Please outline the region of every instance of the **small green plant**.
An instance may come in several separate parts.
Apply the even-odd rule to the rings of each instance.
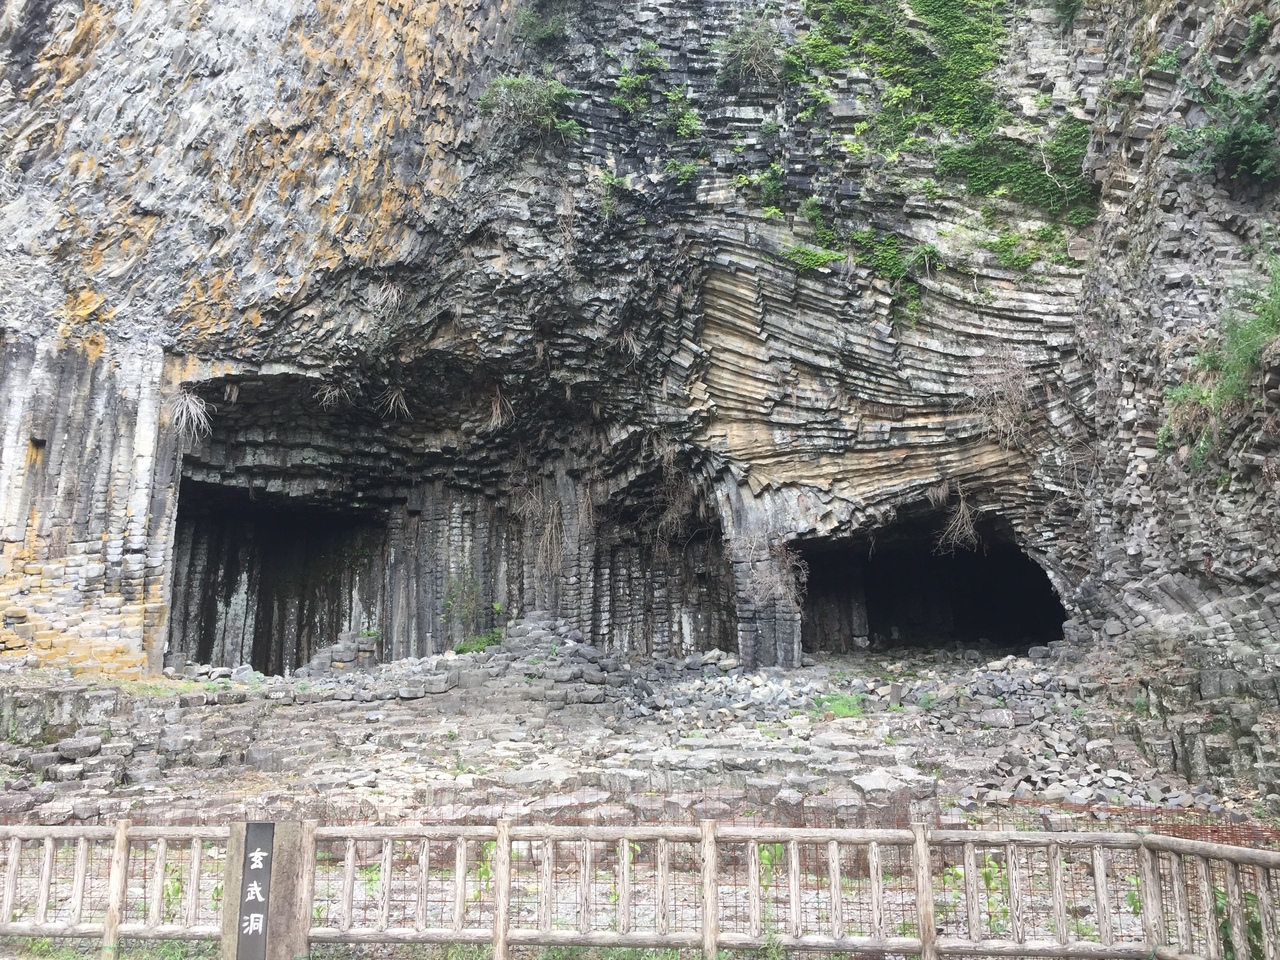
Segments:
[[[1141,916],[1142,908],[1139,877],[1135,874],[1129,874],[1123,880],[1125,891],[1125,901],[1133,916]]]
[[[644,41],[629,62],[624,65],[621,73],[615,82],[617,91],[609,100],[631,119],[639,119],[648,111],[652,90],[652,82],[655,72],[666,69],[667,63],[658,54],[658,46],[650,41]]]
[[[551,12],[552,4],[544,0],[536,0],[530,5],[522,8],[517,15],[516,34],[526,44],[544,54],[550,53],[567,43],[569,19],[565,12]]]
[[[1179,57],[1184,45],[1180,44],[1178,47],[1172,50],[1163,50],[1152,60],[1151,67],[1154,69],[1162,72],[1173,73],[1177,71],[1178,67]]]
[[[1259,901],[1257,894],[1243,891],[1245,928],[1249,957],[1265,957],[1263,939],[1263,927]],[[1215,886],[1213,891],[1215,911],[1219,937],[1223,947],[1224,960],[1236,960],[1238,955],[1231,928],[1228,897],[1226,891]]]
[[[739,187],[758,190],[761,205],[766,208],[777,207],[782,198],[784,189],[783,173],[781,165],[773,161],[766,170],[758,174],[750,175],[742,174],[735,177],[735,182]]]
[[[497,848],[496,841],[486,841],[480,844],[479,854],[476,863],[476,874],[478,886],[474,896],[478,900],[483,898],[490,888],[492,882],[493,870],[492,858]]]
[[[783,863],[785,856],[785,846],[779,842],[769,844],[759,844],[758,848],[760,865],[760,876],[762,888],[767,891],[772,884],[776,870]]]
[[[607,220],[611,220],[617,213],[621,194],[626,188],[626,178],[602,170],[599,176],[601,188],[600,213]]]
[[[1196,127],[1173,128],[1170,132],[1171,143],[1190,154],[1189,164],[1192,169],[1202,173],[1219,170],[1229,179],[1250,178],[1264,185],[1280,178],[1280,149],[1276,145],[1277,130],[1270,121],[1271,113],[1270,102],[1273,83],[1269,75],[1245,91],[1237,91],[1221,81],[1210,62],[1202,57],[1200,63],[1207,77],[1205,84],[1199,91],[1189,91],[1189,96],[1199,101],[1206,115],[1206,122]]]
[[[584,130],[576,120],[561,117],[561,113],[574,95],[572,90],[554,78],[523,75],[508,75],[495,78],[486,88],[477,103],[481,111],[493,116],[499,126],[513,132],[516,136],[537,135],[544,139],[570,142],[580,140]]]
[[[381,866],[377,863],[369,864],[359,869],[358,874],[359,879],[364,888],[367,895],[372,897],[377,894],[381,876]]]
[[[1143,92],[1143,79],[1136,75],[1128,78],[1113,78],[1106,81],[1105,86],[1108,92],[1114,96],[1137,96]]]
[[[998,261],[1001,265],[1014,270],[1025,271],[1040,258],[1039,251],[1033,247],[1028,249],[1019,235],[1009,230],[1001,232],[996,240],[984,243],[983,246],[995,253]]]
[[[668,107],[661,123],[679,139],[688,139],[696,137],[702,132],[701,118],[683,91],[671,90],[664,95]]]
[[[167,863],[165,871],[165,877],[162,887],[163,915],[166,920],[172,920],[178,916],[182,906],[183,900],[184,886],[182,880],[182,865],[175,863]]]
[[[985,892],[988,915],[988,926],[991,932],[998,934],[1006,932],[1009,928],[1009,880],[1004,864],[985,852],[979,865],[979,874]]]
[[[828,248],[834,246],[837,241],[836,231],[828,225],[825,218],[821,201],[818,197],[814,196],[808,198],[800,204],[798,211],[802,217],[810,223],[813,228],[815,237],[822,246]]]
[[[817,115],[819,108],[829,105],[834,102],[834,95],[828,90],[819,87],[811,90],[806,98],[807,105],[797,115],[797,120],[807,123],[813,121]]]
[[[692,161],[683,162],[672,159],[665,164],[664,171],[675,176],[677,183],[682,186],[689,184],[697,175],[698,165]]]
[[[1083,4],[1083,0],[1053,0],[1053,8],[1059,22],[1064,27],[1070,27]]]
[[[1248,22],[1249,26],[1242,52],[1247,55],[1259,51],[1269,37],[1271,29],[1271,20],[1265,11],[1259,11],[1251,16]]]

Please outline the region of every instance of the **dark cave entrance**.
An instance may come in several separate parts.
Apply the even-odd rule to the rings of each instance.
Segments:
[[[385,524],[369,511],[325,505],[293,503],[289,499],[184,479],[180,489],[174,555],[173,597],[166,664],[180,667],[187,661],[230,667],[247,664],[263,674],[280,675],[303,666],[320,647],[337,642],[341,633],[360,630],[380,622],[377,609],[386,534]]]
[[[810,569],[802,630],[803,646],[806,651],[850,652],[869,642],[873,648],[909,647],[984,646],[1008,652],[1024,652],[1031,646],[1061,639],[1066,613],[1044,571],[1019,549],[1009,534],[994,528],[979,531],[982,539],[977,549],[939,553],[934,549],[940,524],[926,521],[906,521],[876,532],[876,538],[800,546]]]

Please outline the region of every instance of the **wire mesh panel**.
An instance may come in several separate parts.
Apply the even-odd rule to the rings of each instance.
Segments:
[[[130,828],[121,824],[119,828],[17,826],[5,829],[8,835],[0,839],[0,876],[4,879],[0,927],[21,935],[74,936],[106,934],[108,926],[135,937],[209,936],[219,927],[222,878],[225,859],[225,828]],[[113,887],[113,863],[119,841],[121,855],[118,885]],[[117,906],[111,922],[111,903]]]
[[[496,842],[492,840],[466,841],[467,849],[465,880],[465,898],[463,906],[463,926],[470,928],[490,928],[493,921],[493,883]]]
[[[752,887],[756,887],[757,907],[758,911],[758,884],[752,880],[750,848],[757,847],[753,842],[726,842],[719,845],[719,885],[718,889],[719,911],[718,917],[720,930],[726,933],[759,936],[759,931],[752,926],[753,905],[752,900]]]
[[[919,937],[919,920],[916,902],[916,888],[912,865],[912,851],[909,845],[892,844],[879,846],[880,869],[879,873],[883,899],[883,932],[873,936],[906,937]]]
[[[518,840],[513,842],[511,852],[511,889],[509,921],[512,929],[540,929],[543,865],[554,865],[554,854],[550,849],[554,841],[542,840]]]
[[[47,922],[72,926],[102,922],[106,909],[112,844],[83,838],[75,839],[69,837],[56,840]]]
[[[6,863],[6,875],[14,889],[13,898],[5,904],[4,917],[6,921],[34,921],[39,891],[39,881],[44,855],[44,842],[40,840],[15,840],[8,844]]]
[[[668,887],[667,909],[669,918],[669,933],[699,933],[702,928],[701,906],[702,898],[700,873],[701,863],[698,843],[672,841],[667,844],[671,871]]]
[[[669,898],[670,852],[666,842],[657,840],[632,841],[631,854],[632,875],[630,888],[634,929],[664,934],[670,930]]]
[[[226,851],[226,837],[209,837],[207,832],[195,831],[185,836],[170,830],[161,832],[143,827],[129,840],[121,917],[123,925],[134,936],[165,935],[177,930],[214,930],[220,926]],[[110,878],[111,843],[100,843],[97,870],[89,873],[102,895],[101,917],[105,917]]]

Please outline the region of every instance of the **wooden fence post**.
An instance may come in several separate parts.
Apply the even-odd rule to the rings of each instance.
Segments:
[[[497,823],[497,836],[493,859],[494,902],[493,915],[493,960],[507,960],[508,954],[507,940],[509,921],[509,911],[511,884],[511,839],[510,834],[511,820],[501,818]]]
[[[1140,897],[1144,935],[1149,946],[1153,948],[1164,945],[1166,940],[1164,923],[1158,853],[1147,846],[1147,838],[1150,833],[1150,828],[1139,828],[1134,831],[1142,834],[1143,846],[1138,850]]]
[[[221,906],[221,923],[220,960],[235,960],[238,948],[240,899],[242,894],[242,878],[245,844],[246,824],[242,821],[230,824],[224,866]]]
[[[914,861],[916,888],[917,909],[921,943],[921,960],[937,960],[936,943],[936,925],[931,872],[930,850],[927,829],[921,824],[912,824],[911,828],[914,835]]]
[[[267,960],[305,960],[309,951],[309,936],[312,912],[311,906],[314,863],[314,821],[307,844],[305,824],[298,822],[280,822],[275,825],[272,855],[273,859],[271,903],[268,919],[266,952]]]
[[[718,911],[716,825],[715,820],[702,820],[701,825],[702,842],[702,942],[703,960],[716,960],[718,945]]]
[[[123,914],[127,890],[127,875],[130,821],[122,820],[117,823],[110,869],[108,888],[108,901],[105,915],[101,955],[103,960],[116,960],[119,942],[119,927]]]

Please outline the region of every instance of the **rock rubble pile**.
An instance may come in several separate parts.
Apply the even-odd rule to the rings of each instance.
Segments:
[[[119,816],[135,807],[189,809],[192,816],[238,815],[257,803],[296,811],[511,808],[557,817],[573,810],[623,818],[760,814],[784,820],[820,816],[849,825],[936,812],[940,806],[966,813],[1013,801],[1189,810],[1240,815],[1247,800],[1223,780],[1193,784],[1153,765],[1125,735],[1125,715],[1087,692],[1103,689],[1067,662],[966,650],[830,657],[796,671],[748,671],[721,650],[679,659],[633,660],[599,651],[564,621],[540,614],[509,624],[504,641],[481,651],[361,666],[357,658],[328,661],[328,668],[290,679],[189,666],[187,680],[119,689],[62,683],[51,697],[49,672],[13,667],[0,705],[11,736],[0,752],[6,770],[0,815],[49,822]]]

